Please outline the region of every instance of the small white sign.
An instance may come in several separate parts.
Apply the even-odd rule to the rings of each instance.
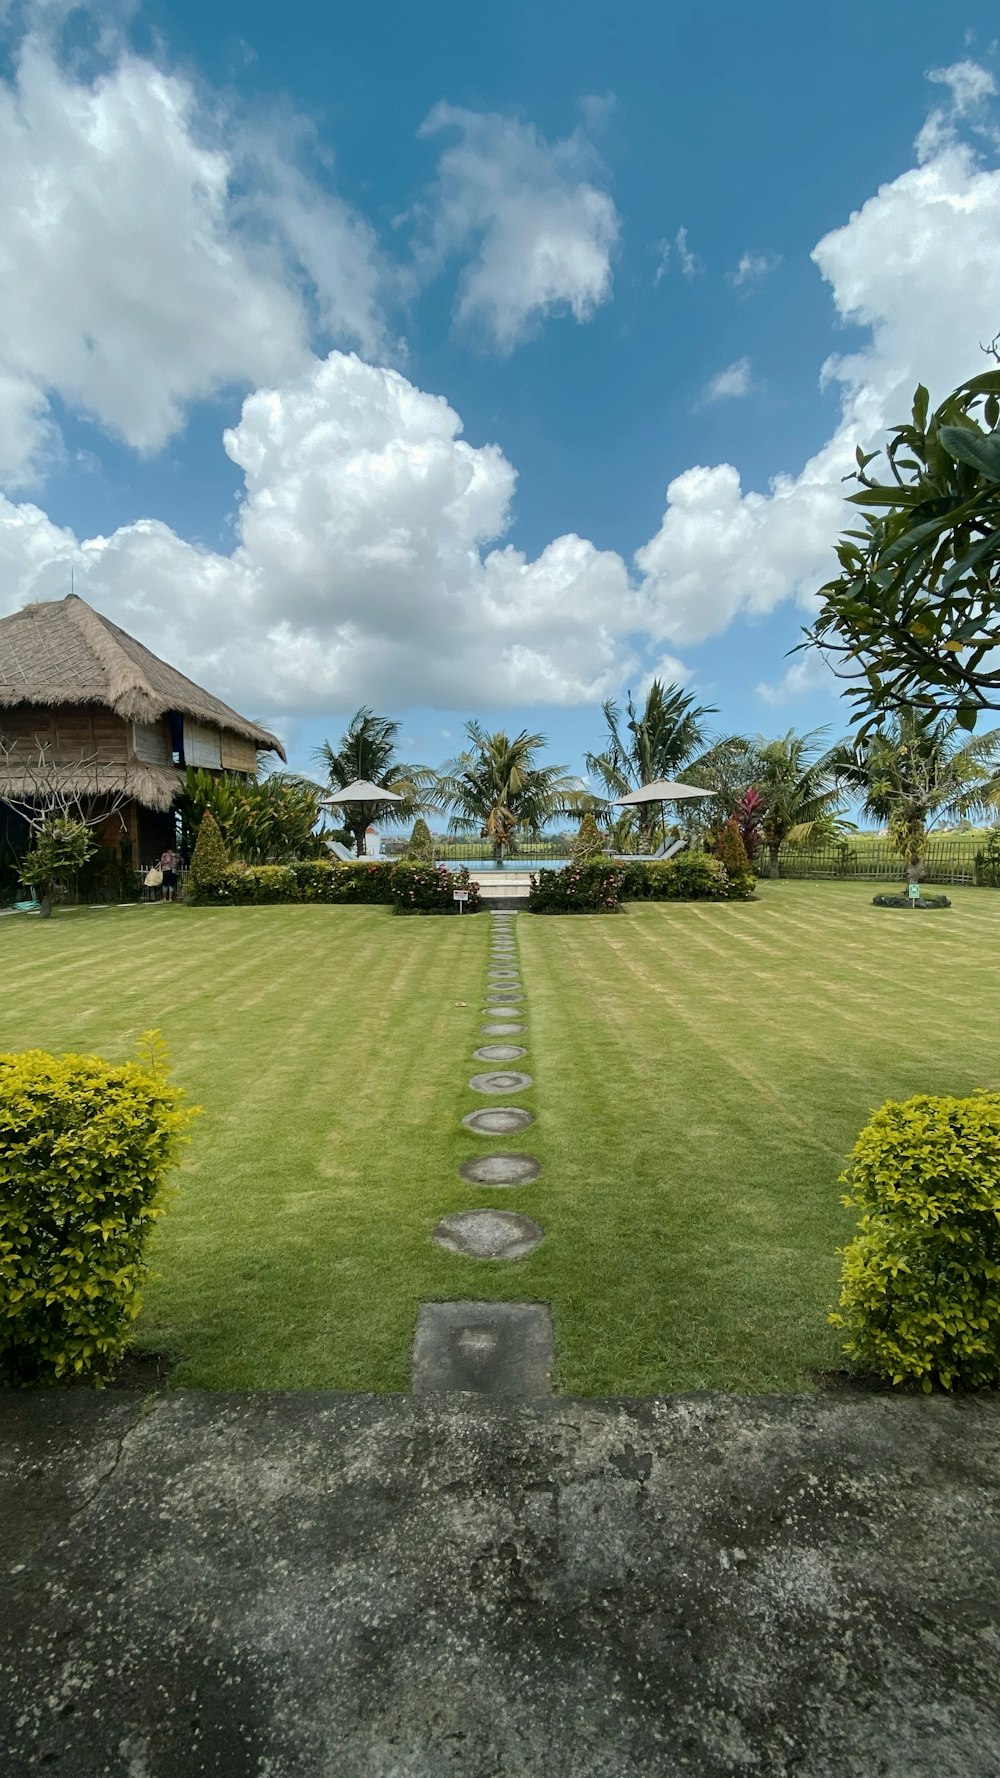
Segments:
[[[915,883],[909,883],[907,891],[908,897],[913,900],[921,899],[921,890],[919,884]]]
[[[458,889],[452,892],[454,901],[461,903],[466,903],[469,899],[469,890]]]

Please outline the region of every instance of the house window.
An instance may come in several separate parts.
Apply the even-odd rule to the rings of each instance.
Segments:
[[[181,768],[185,767],[185,761],[183,725],[183,718],[177,712],[169,712],[166,719],[169,724],[171,760],[172,764]]]

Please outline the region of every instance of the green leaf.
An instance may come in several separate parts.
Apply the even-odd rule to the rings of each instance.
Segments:
[[[959,727],[966,731],[971,732],[975,729],[978,715],[978,706],[963,703],[956,711],[956,720]]]
[[[976,469],[990,480],[1000,482],[1000,436],[994,433],[986,435],[961,426],[942,426],[939,433],[941,443],[950,456]]]
[[[925,432],[929,403],[929,391],[921,382],[915,392],[912,411],[914,424],[921,432]]]

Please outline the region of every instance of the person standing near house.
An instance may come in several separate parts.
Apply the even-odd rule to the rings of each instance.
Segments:
[[[172,902],[175,898],[178,882],[178,874],[181,862],[180,857],[176,850],[168,848],[161,855],[159,863],[162,874],[162,884],[161,899]]]

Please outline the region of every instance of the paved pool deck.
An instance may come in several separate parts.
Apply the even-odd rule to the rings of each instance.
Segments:
[[[754,1399],[709,1395],[637,1401],[493,1401],[467,1396],[164,1393],[154,1398],[77,1391],[0,1397],[0,1770],[4,1778],[104,1778],[544,1778],[997,1778],[1000,1761],[1000,1402],[842,1395]]]

